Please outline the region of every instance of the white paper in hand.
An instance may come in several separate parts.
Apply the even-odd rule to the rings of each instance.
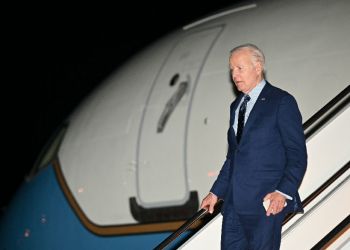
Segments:
[[[269,207],[270,203],[270,199],[269,199],[265,201],[264,200],[263,205],[265,209],[265,211],[267,211]],[[285,202],[284,207],[288,206],[287,205],[287,202]],[[273,212],[273,209],[270,211]]]

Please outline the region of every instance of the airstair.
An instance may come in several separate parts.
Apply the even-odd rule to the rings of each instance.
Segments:
[[[307,143],[308,159],[308,165],[307,170],[299,190],[305,213],[287,215],[282,228],[281,250],[310,249],[350,249],[350,142],[350,85],[325,106],[307,121],[303,125]],[[218,214],[178,249],[184,250],[193,249],[201,249],[220,250],[222,215]],[[155,248],[156,250],[165,248],[195,222],[203,217],[208,212],[203,208],[181,227]]]

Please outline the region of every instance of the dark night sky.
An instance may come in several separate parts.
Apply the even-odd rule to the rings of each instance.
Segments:
[[[36,4],[29,1],[21,3],[10,1],[0,4],[1,22],[1,66],[2,110],[3,114],[1,136],[5,151],[2,151],[3,158],[0,175],[1,190],[0,207],[4,209],[20,184],[29,172],[42,148],[58,126],[91,91],[117,67],[146,46],[172,31],[213,12],[241,1],[223,1],[197,1],[201,4],[194,4],[189,1],[182,1],[157,3],[148,1],[135,2],[131,0],[120,5],[114,4],[93,3],[89,5],[85,3],[77,4],[46,3]]]

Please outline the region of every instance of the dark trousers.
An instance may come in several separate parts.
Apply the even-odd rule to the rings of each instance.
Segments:
[[[233,203],[231,199],[228,199],[229,203],[226,208],[223,215],[223,220],[221,240],[221,249],[224,250],[247,250],[245,249],[254,250],[277,250],[280,248],[282,223],[286,215],[283,211],[276,215],[266,216],[266,212],[261,204],[262,209],[260,214],[253,214],[245,215],[239,214],[235,211]]]

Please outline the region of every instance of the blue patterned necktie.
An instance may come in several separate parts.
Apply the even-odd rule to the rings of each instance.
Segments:
[[[242,134],[244,126],[245,115],[246,111],[246,107],[249,100],[251,99],[249,95],[246,95],[242,104],[241,104],[238,116],[238,125],[237,132],[236,136],[238,144],[239,144]]]

